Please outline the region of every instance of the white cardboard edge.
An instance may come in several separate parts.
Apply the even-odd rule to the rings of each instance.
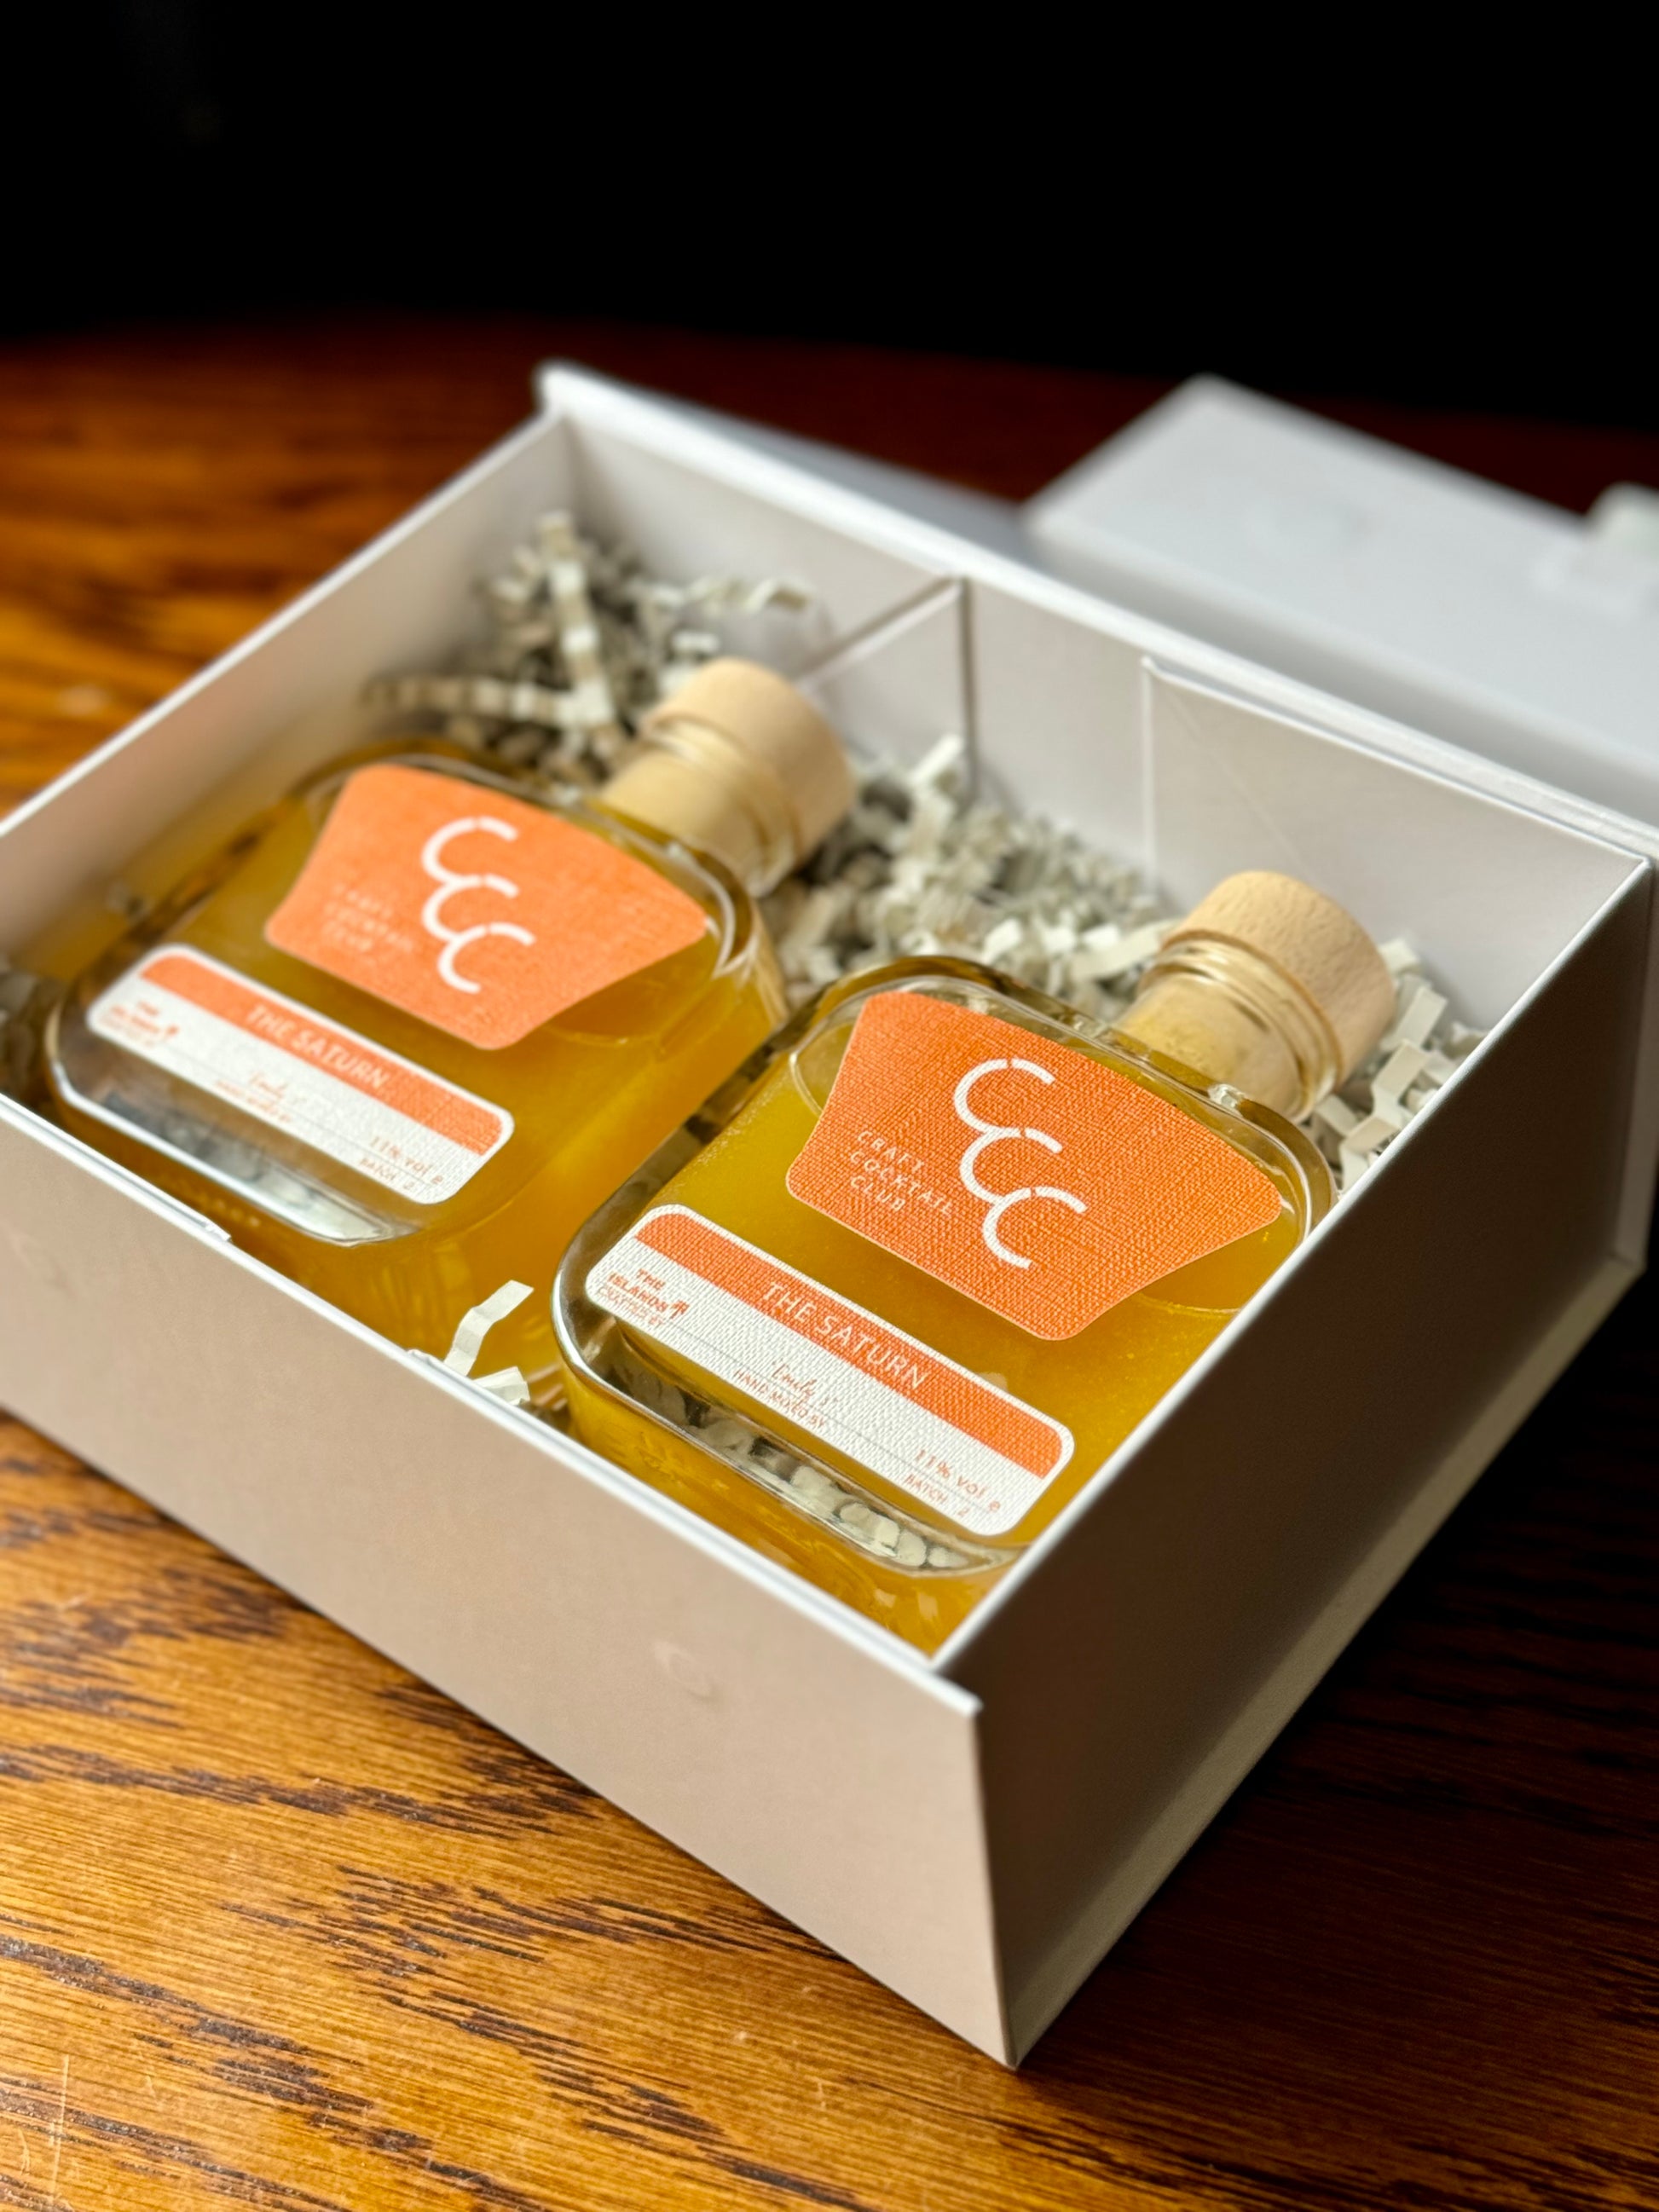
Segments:
[[[131,1466],[117,1475],[225,1551],[451,1695],[538,1753],[566,1765],[621,1809],[698,1856],[785,1917],[799,1919],[840,1953],[1004,2064],[1013,2059],[990,1893],[977,1695],[932,1673],[924,1657],[578,1443],[380,1337],[226,1241],[216,1225],[9,1100],[0,1099],[0,1126],[59,1160],[163,1233],[205,1249],[216,1271],[228,1265],[338,1338],[350,1339],[397,1380],[396,1411],[404,1429],[414,1416],[410,1384],[488,1422],[519,1448],[514,1459],[492,1462],[504,1498],[535,1496],[541,1485],[525,1473],[524,1448],[580,1487],[604,1494],[608,1510],[652,1529],[679,1554],[693,1554],[755,1594],[763,1610],[745,1619],[797,1623],[796,1656],[843,1655],[829,1673],[845,1721],[868,1706],[878,1683],[891,1689],[875,1699],[889,1737],[898,1717],[912,1726],[925,1717],[912,1702],[920,1696],[930,1713],[923,1745],[948,1782],[963,1844],[952,1868],[964,1915],[949,1944],[950,1972],[926,1948],[902,1970],[884,1948],[881,1917],[854,1902],[849,1914],[829,1914],[801,1896],[777,1822],[761,1820],[748,1842],[711,1840],[708,1820],[687,1808],[671,1775],[638,1774],[638,1729],[621,1730],[620,1762],[583,1722],[575,1731],[589,1747],[574,1757],[563,1731],[515,1724],[514,1693],[503,1686],[483,1695],[465,1668],[459,1678],[418,1635],[412,1647],[386,1626],[407,1607],[335,1605],[321,1596],[335,1571],[315,1549],[299,1565],[292,1523],[252,1543],[239,1539],[242,1510],[198,1511]],[[99,1463],[103,1455],[59,1406],[58,1419],[37,1406],[34,1422],[70,1451]],[[868,1831],[884,1828],[879,1810],[854,1796],[844,1801],[854,1846],[868,1850]],[[874,1864],[859,1869],[866,1898],[881,1877]],[[714,1836],[730,1824],[714,1812]]]
[[[347,558],[130,722],[10,811],[0,826],[6,833],[31,821],[48,805],[144,738],[153,726],[210,686],[227,672],[243,664],[396,545],[416,535],[437,514],[547,434],[550,426],[547,417],[533,415]]]
[[[672,1529],[693,1547],[739,1571],[744,1579],[781,1598],[789,1608],[879,1662],[887,1671],[944,1691],[945,1701],[964,1712],[979,1710],[977,1697],[939,1674],[930,1658],[720,1530],[684,1505],[632,1477],[575,1437],[496,1399],[433,1357],[403,1348],[239,1247],[220,1224],[2,1093],[0,1120],[129,1198],[161,1220],[182,1226],[216,1249],[227,1263],[260,1278],[283,1296],[347,1332],[381,1357],[409,1367],[422,1382],[467,1403],[478,1416],[521,1438],[528,1435],[544,1454],[566,1465],[646,1520]]]
[[[1639,1267],[1611,1257],[1542,1333],[1503,1388],[1486,1404],[1380,1540],[1251,1697],[1223,1735],[1142,1835],[1027,1988],[1012,2022],[1015,2063],[1022,2059],[1076,1992],[1081,1980],[1157,1892],[1462,1498],[1640,1274]]]
[[[1233,410],[1296,434],[1345,458],[1353,454],[1357,443],[1370,453],[1371,459],[1447,490],[1462,491],[1474,480],[1483,492],[1530,521],[1559,523],[1564,511],[1546,501],[1485,478],[1472,479],[1467,471],[1301,409],[1218,375],[1200,373],[1185,380],[1097,447],[1075,462],[1027,502],[1024,513],[1034,518],[1056,507],[1067,512],[1078,488],[1093,479],[1109,447],[1114,460],[1143,443],[1161,442],[1189,414],[1201,412],[1218,401]]]

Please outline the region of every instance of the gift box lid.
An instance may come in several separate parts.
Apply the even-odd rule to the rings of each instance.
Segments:
[[[1069,580],[1360,703],[1650,823],[1659,822],[1659,499],[1637,487],[1617,487],[1584,519],[1207,376],[1188,382],[1030,501],[1022,517],[1036,558]]]

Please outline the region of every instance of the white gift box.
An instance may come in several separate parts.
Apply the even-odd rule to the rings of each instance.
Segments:
[[[474,586],[552,506],[635,544],[659,573],[793,576],[818,594],[821,696],[856,740],[913,756],[949,727],[966,730],[988,787],[1075,824],[1185,902],[1241,866],[1284,867],[1336,895],[1381,939],[1409,934],[1462,1018],[1491,1031],[1468,1063],[945,1647],[930,1661],[556,1432],[374,1334],[230,1245],[222,1232],[21,1106],[0,1099],[0,1401],[731,1877],[991,2054],[1017,2062],[1161,1880],[1423,1542],[1643,1265],[1656,1143],[1650,831],[1133,615],[645,398],[556,370],[538,417],[445,491],[0,828],[0,950],[16,951],[66,909],[95,914],[112,878],[155,890],[180,858],[171,823],[234,819],[341,747],[366,678],[441,662],[475,619]]]
[[[1659,564],[1651,541],[1659,501],[1629,486],[1605,495],[1589,521],[1213,378],[1194,378],[997,526],[1020,534],[1044,566],[1131,605],[1570,789],[1659,823]]]

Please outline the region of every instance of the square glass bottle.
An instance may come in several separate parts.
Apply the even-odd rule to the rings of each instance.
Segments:
[[[1357,924],[1329,899],[1291,879],[1257,873],[1228,879],[1165,941],[1130,1010],[1111,1030],[989,969],[941,957],[903,962],[836,986],[816,1001],[574,1238],[556,1285],[556,1315],[576,1432],[606,1455],[922,1648],[935,1649],[1307,1236],[1332,1200],[1328,1170],[1291,1118],[1306,1113],[1377,1041],[1395,1006],[1387,967]]]
[[[76,981],[49,1027],[45,1073],[58,1114],[75,1133],[230,1230],[239,1243],[402,1345],[441,1354],[465,1310],[514,1278],[544,1288],[564,1242],[594,1205],[767,1035],[782,1013],[782,988],[755,899],[811,848],[851,802],[853,778],[835,733],[794,686],[755,664],[724,659],[701,669],[646,721],[646,744],[590,803],[555,793],[441,738],[400,738],[331,764],[245,830]],[[556,1372],[544,1296],[530,1299],[491,1336],[492,1357],[516,1364],[544,1395]]]

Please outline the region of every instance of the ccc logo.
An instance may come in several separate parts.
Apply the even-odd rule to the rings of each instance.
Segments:
[[[1023,1138],[1056,1155],[1064,1149],[1059,1139],[1036,1127],[994,1124],[974,1112],[969,1102],[973,1088],[982,1077],[1000,1071],[1017,1071],[1048,1085],[1054,1080],[1052,1072],[1027,1059],[994,1058],[980,1061],[962,1078],[952,1096],[955,1112],[964,1123],[980,1133],[965,1149],[959,1164],[958,1175],[967,1191],[987,1206],[980,1228],[987,1247],[998,1261],[1014,1268],[1027,1269],[1032,1265],[1030,1257],[1009,1249],[1000,1238],[1000,1224],[1012,1209],[1036,1199],[1047,1199],[1063,1205],[1079,1215],[1087,1212],[1085,1202],[1072,1191],[1049,1185],[1024,1186],[1003,1194],[988,1189],[978,1180],[976,1167],[981,1157],[994,1144]]]
[[[458,930],[443,919],[443,908],[450,899],[465,891],[488,890],[507,900],[520,896],[520,886],[506,877],[494,873],[463,872],[448,866],[443,855],[451,841],[477,831],[510,843],[517,841],[519,832],[508,823],[491,816],[453,820],[429,836],[420,854],[422,870],[438,885],[425,900],[421,913],[422,927],[441,945],[436,964],[441,979],[455,991],[475,995],[482,990],[481,983],[459,973],[455,963],[469,945],[488,937],[502,937],[528,947],[536,941],[532,933],[509,921],[477,923]]]

